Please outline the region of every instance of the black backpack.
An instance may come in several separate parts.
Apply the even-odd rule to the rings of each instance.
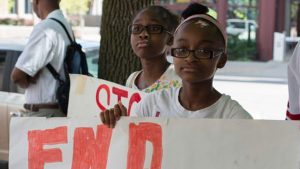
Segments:
[[[70,44],[67,48],[67,50],[63,65],[63,67],[65,74],[65,80],[63,80],[59,74],[53,67],[50,63],[46,65],[47,69],[50,71],[53,76],[59,83],[59,85],[56,92],[56,98],[58,102],[60,108],[62,112],[66,115],[67,115],[68,106],[69,98],[70,84],[70,80],[69,73],[76,74],[78,74],[89,75],[88,70],[87,62],[85,53],[82,50],[82,49],[81,45],[76,42],[75,39],[73,41],[67,30],[64,24],[60,21],[54,18],[49,18],[60,24],[65,31],[71,43]]]

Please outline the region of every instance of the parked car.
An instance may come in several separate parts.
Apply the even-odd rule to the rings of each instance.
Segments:
[[[13,69],[18,58],[22,52],[25,46],[27,40],[26,39],[16,40],[9,40],[5,39],[7,40],[0,40],[0,91],[12,92],[19,93],[23,93],[22,89],[17,87],[10,79],[10,74]],[[97,77],[98,71],[98,66],[99,50],[100,46],[99,42],[92,41],[78,40],[77,40],[82,46],[84,52],[86,53],[88,66],[89,68],[89,72],[95,77]]]
[[[255,20],[250,20],[232,19],[228,19],[227,21],[227,25],[226,30],[229,35],[235,35],[239,37],[239,39],[247,39],[248,37],[248,33],[250,29],[250,37],[251,39],[255,39],[256,29],[257,29],[257,25]]]

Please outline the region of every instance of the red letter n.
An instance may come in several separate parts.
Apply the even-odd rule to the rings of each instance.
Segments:
[[[138,125],[136,125],[132,123],[129,127],[130,127],[129,140],[129,146],[127,164],[127,169],[143,169],[145,160],[146,150],[146,141],[150,141],[151,142],[153,147],[153,151],[151,163],[151,168],[149,169],[161,169],[162,157],[163,153],[162,144],[162,130],[160,125],[152,123],[141,123]]]
[[[106,169],[109,147],[112,134],[112,129],[110,129],[103,125],[98,125],[97,130],[96,140],[94,134],[94,130],[91,128],[78,128],[75,130],[74,139],[73,158],[72,169]]]
[[[28,169],[44,169],[45,162],[46,163],[62,162],[62,154],[61,150],[57,148],[44,150],[43,147],[45,145],[51,145],[58,144],[67,143],[67,127],[58,127],[58,128],[43,130],[37,130],[29,131],[28,134]]]

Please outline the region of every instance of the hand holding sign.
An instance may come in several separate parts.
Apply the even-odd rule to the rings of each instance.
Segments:
[[[116,124],[116,120],[117,121],[119,120],[121,116],[127,116],[127,110],[125,106],[120,102],[114,106],[114,108],[109,109],[105,110],[100,113],[100,118],[103,124],[104,124],[110,128],[114,128]]]

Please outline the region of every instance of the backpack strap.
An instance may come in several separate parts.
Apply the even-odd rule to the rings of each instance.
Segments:
[[[71,43],[76,42],[75,38],[74,38],[74,40],[72,39],[66,27],[62,22],[55,18],[48,18],[55,21],[60,24],[66,33],[68,37],[68,39],[69,39]],[[75,37],[74,34],[72,30],[73,38],[74,36]]]
[[[47,68],[56,80],[60,83],[64,83],[64,81],[63,81],[58,73],[49,62],[46,66]],[[48,18],[55,21],[60,24],[66,33],[66,36],[67,34],[69,41],[70,39],[70,43],[76,42],[75,39],[76,38],[74,38],[74,40],[73,41],[67,29],[63,23],[57,19],[55,18]],[[65,70],[65,75],[67,81],[68,79],[67,80],[68,76],[68,75],[66,71],[68,69],[63,69]],[[74,34],[72,30],[73,36],[73,37],[75,37]]]
[[[64,82],[61,78],[60,76],[50,63],[49,62],[46,66],[47,68],[56,80],[60,83],[64,83]]]

